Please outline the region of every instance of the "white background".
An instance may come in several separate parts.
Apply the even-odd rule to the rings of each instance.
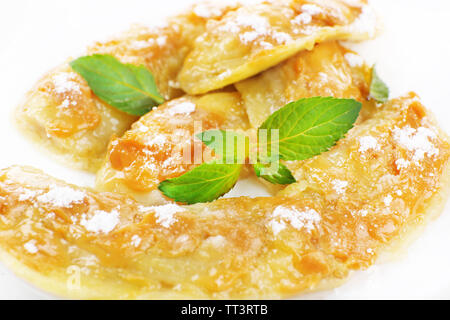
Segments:
[[[26,92],[43,73],[67,59],[80,53],[91,43],[127,29],[131,23],[138,22],[150,25],[194,2],[189,0],[128,0],[124,1],[112,0],[19,0],[9,1],[1,0],[0,8],[0,168],[16,164],[26,164],[40,168],[57,177],[79,185],[92,185],[93,177],[84,173],[71,171],[49,159],[19,135],[11,124],[11,112]],[[413,90],[420,94],[427,107],[434,111],[446,131],[450,133],[450,88],[450,0],[371,0],[383,21],[384,33],[377,40],[354,47],[370,62],[376,62],[381,75],[389,85],[394,97]],[[450,299],[450,204],[441,218],[429,225],[422,237],[394,262],[378,265],[367,271],[355,274],[347,284],[335,290],[315,294],[307,297],[335,299],[340,298],[443,298]],[[11,273],[0,266],[0,299],[32,299],[49,297],[14,277]],[[249,192],[244,186],[240,186],[245,193]]]

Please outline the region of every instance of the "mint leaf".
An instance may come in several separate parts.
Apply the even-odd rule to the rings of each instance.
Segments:
[[[372,69],[372,78],[370,88],[370,96],[378,102],[383,103],[387,102],[389,98],[389,89],[387,86],[379,76],[374,66]]]
[[[189,204],[201,203],[206,202],[210,202],[220,197],[232,189],[236,183],[240,175],[242,165],[232,164],[218,164],[214,163],[205,163],[177,178],[167,180],[159,184],[159,189],[163,194],[177,202]]]
[[[287,105],[276,112],[269,117],[258,130],[258,136],[261,136],[261,130],[267,130],[267,141],[265,146],[259,146],[259,148],[266,148],[271,150],[274,145],[278,146],[279,158],[285,160],[306,160],[327,151],[337,143],[353,126],[358,116],[362,106],[361,102],[351,99],[340,99],[329,97],[316,97],[312,98],[302,99]]]
[[[122,111],[132,115],[141,116],[147,113],[154,107],[164,102],[164,98],[159,93],[153,76],[150,71],[143,66],[136,66],[129,64],[124,64],[112,56],[95,54],[96,55],[82,57],[70,63],[71,67],[85,79],[92,90],[100,99]]]
[[[207,146],[214,151],[219,158],[215,163],[238,164],[244,164],[248,153],[249,141],[248,137],[243,134],[231,131],[219,130],[210,130],[198,134],[195,136],[199,139]]]
[[[258,163],[254,165],[254,169],[257,176],[264,179],[273,184],[288,185],[296,182],[296,180],[293,176],[289,169],[284,165],[280,163],[276,163],[275,166],[279,169],[275,170],[272,170],[272,164],[267,164]]]
[[[272,183],[285,185],[297,182],[289,169],[278,161],[282,159],[287,160],[305,160],[328,150],[353,127],[362,107],[361,103],[351,99],[343,99],[316,97],[301,100],[288,104],[268,118],[258,131],[258,149],[260,159],[265,159],[268,164],[258,163],[254,165],[255,173],[260,177]],[[240,160],[245,160],[249,153],[249,146],[248,137],[238,133],[221,130],[210,130],[197,135],[207,146],[214,150],[219,159],[211,163],[205,163],[177,178],[164,181],[159,185],[159,189],[168,197],[178,202],[192,204],[213,201],[231,190],[239,178],[242,167]],[[245,140],[245,150],[240,144]],[[263,148],[271,151],[263,153]],[[246,152],[239,152],[239,147]]]

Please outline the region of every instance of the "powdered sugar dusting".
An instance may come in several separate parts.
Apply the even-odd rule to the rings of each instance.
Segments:
[[[193,9],[194,14],[202,18],[209,18],[220,17],[223,13],[223,7],[217,6],[216,4],[210,3],[202,3],[195,5]]]
[[[349,182],[336,179],[337,180],[332,181],[333,188],[336,192],[336,193],[341,195],[344,194],[348,186],[348,183]]]
[[[131,239],[131,244],[135,247],[139,247],[142,240],[138,235],[133,235],[133,237]]]
[[[433,139],[436,139],[436,135],[433,131],[429,129],[424,127],[420,127],[417,129],[407,126],[401,129],[396,127],[393,131],[394,136],[394,140],[401,146],[414,153],[413,156],[413,161],[418,162],[424,159],[425,155],[429,157],[437,156],[439,155],[439,151],[432,142]]]
[[[292,38],[289,34],[282,32],[273,32],[272,35],[273,39],[279,44],[285,44],[291,41],[292,39]]]
[[[150,47],[154,44],[154,40],[153,39],[149,39],[152,41],[140,40],[136,40],[130,43],[129,47],[135,50],[140,50],[145,49]]]
[[[377,18],[375,12],[368,6],[363,6],[361,10],[362,10],[360,16],[350,25],[348,27],[349,32],[359,34],[366,34],[371,38],[376,35],[377,27]]]
[[[155,47],[155,45],[160,46],[158,47],[162,48],[167,44],[167,40],[168,40],[167,36],[160,36],[156,38],[152,38],[145,40],[135,40],[131,42],[130,42],[129,46],[131,49],[138,50],[149,49],[147,48]]]
[[[292,37],[286,33],[277,31],[272,28],[268,20],[264,17],[254,14],[239,14],[234,19],[227,21],[227,23],[220,28],[219,31],[224,32],[229,32],[239,34],[240,41],[244,44],[258,43],[262,47],[265,49],[269,49],[273,47],[272,43],[267,42],[265,38],[270,37],[278,44],[285,44],[292,41]]]
[[[31,240],[24,244],[24,248],[30,253],[32,254],[36,254],[38,252],[38,248],[36,246],[36,240]]]
[[[312,22],[312,17],[310,14],[306,13],[301,13],[292,20],[293,23],[299,25],[306,25]]]
[[[140,207],[140,211],[144,212],[155,211],[155,217],[157,218],[156,222],[166,228],[170,228],[176,221],[178,221],[175,215],[178,213],[187,211],[182,207],[175,204],[165,204],[167,205],[148,207]]]
[[[73,80],[76,79],[76,74],[72,72],[68,73],[69,72],[62,72],[55,74],[52,78],[55,87],[54,90],[57,93],[61,94],[65,94],[71,92],[75,92],[81,94],[81,89],[79,83]]]
[[[177,104],[169,109],[168,113],[172,116],[180,114],[188,115],[196,111],[196,106],[194,103],[186,101],[187,102],[182,102]]]
[[[76,190],[70,187],[53,185],[50,188],[48,192],[38,197],[37,200],[42,203],[53,205],[53,206],[66,208],[71,207],[75,204],[79,204],[83,203],[84,199],[86,198],[86,194],[82,191]]]
[[[155,40],[158,45],[158,46],[163,47],[165,44],[166,46],[167,40],[167,36],[161,36],[159,37]]]
[[[323,13],[323,9],[318,6],[314,4],[306,4],[302,6],[301,9],[303,12],[307,13],[312,16],[317,15]]]
[[[39,192],[31,190],[28,190],[24,189],[19,197],[19,201],[27,201],[35,198],[39,193]]]
[[[364,65],[364,59],[360,56],[354,53],[349,53],[351,52],[344,54],[344,57],[349,65],[349,66],[353,68],[356,67],[360,67]]]
[[[141,123],[138,123],[137,128],[138,131],[142,133],[147,133],[149,130],[149,128]]]
[[[209,237],[210,238],[206,239],[206,242],[211,244],[216,247],[224,247],[227,241],[226,238],[220,235],[219,236]]]
[[[323,12],[322,8],[316,5],[312,4],[306,4],[301,7],[302,13],[296,16],[292,21],[293,24],[302,25],[307,25],[311,23],[312,21],[313,16],[317,15]]]
[[[368,215],[369,211],[365,209],[361,209],[363,210],[359,210],[358,213],[361,217],[366,217]]]
[[[370,136],[364,136],[366,137],[362,137],[359,139],[360,145],[359,152],[364,153],[369,150],[379,151],[380,150],[380,146],[379,146],[377,141],[374,137]]]
[[[117,225],[120,222],[119,217],[120,213],[116,210],[112,210],[111,212],[101,211],[103,210],[97,210],[92,217],[88,218],[86,214],[83,214],[81,219],[80,224],[85,227],[87,231],[98,233],[102,232],[103,233],[108,233],[112,231]]]
[[[405,169],[409,167],[410,163],[408,160],[402,159],[397,159],[395,163],[398,170]]]
[[[245,33],[240,35],[240,40],[245,44],[247,44],[257,39],[260,35],[255,31],[248,31],[250,32],[245,32]]]
[[[393,197],[390,195],[386,195],[388,196],[384,197],[383,201],[386,206],[390,206],[393,200]]]
[[[239,33],[244,27],[250,28],[259,34],[267,34],[269,30],[270,26],[268,20],[264,17],[253,14],[239,14],[233,19],[228,21],[225,25],[221,27],[221,31],[226,31],[234,33]]]
[[[145,143],[147,145],[155,145],[162,146],[168,142],[166,135],[160,134],[155,135],[157,136],[149,136]]]
[[[284,206],[278,206],[273,212],[268,223],[268,226],[272,231],[274,235],[278,235],[281,231],[287,228],[287,224],[289,224],[293,227],[298,230],[305,229],[310,233],[315,227],[315,225],[321,221],[320,215],[313,209],[305,208],[305,211],[299,211],[293,207],[289,208]]]

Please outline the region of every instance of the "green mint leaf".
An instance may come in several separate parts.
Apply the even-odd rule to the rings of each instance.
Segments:
[[[241,171],[242,165],[232,164],[218,164],[213,162],[211,163],[205,163],[177,178],[167,180],[160,183],[159,190],[169,198],[181,203],[191,204],[209,202],[217,199],[232,189],[238,180]]]
[[[257,176],[264,179],[273,184],[288,185],[296,182],[296,180],[293,176],[289,169],[284,165],[280,163],[276,163],[277,170],[273,170],[271,164],[266,164],[258,163],[253,166]]]
[[[379,76],[374,66],[372,69],[372,76],[370,88],[370,96],[378,102],[380,103],[384,103],[388,101],[389,97],[389,89],[387,86]]]
[[[154,107],[164,102],[164,98],[159,93],[153,76],[150,71],[143,66],[136,66],[129,64],[123,64],[113,56],[96,54],[89,56],[85,56],[71,62],[70,64],[74,71],[81,75],[85,79],[92,90],[100,99],[122,111],[132,115],[141,116],[147,113]]]
[[[316,97],[310,98],[302,99],[287,105],[276,112],[269,117],[258,130],[259,138],[265,134],[267,137],[266,145],[261,145],[261,138],[259,148],[265,148],[267,150],[278,149],[278,157],[283,160],[306,160],[327,151],[337,143],[353,126],[358,116],[362,106],[361,102],[351,99],[340,99],[329,97]],[[273,162],[273,151],[268,153]]]
[[[231,131],[219,130],[210,130],[198,134],[195,136],[199,139],[207,146],[214,151],[219,158],[215,163],[238,164],[244,164],[248,153],[249,141],[248,137],[243,134]]]

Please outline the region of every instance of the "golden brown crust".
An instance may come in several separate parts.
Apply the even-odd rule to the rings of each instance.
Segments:
[[[393,100],[375,111],[371,118],[359,124],[331,151],[311,160],[289,164],[300,182],[285,189],[276,197],[252,199],[248,198],[222,199],[213,203],[182,207],[174,205],[144,208],[128,198],[105,193],[100,194],[70,186],[29,169],[15,168],[3,171],[0,178],[0,245],[4,256],[22,268],[15,269],[28,279],[55,293],[70,297],[105,298],[260,298],[285,297],[316,288],[324,283],[345,278],[350,271],[364,269],[373,264],[379,254],[408,228],[426,217],[435,199],[446,200],[442,193],[449,174],[450,145],[446,136],[438,128],[415,95]],[[64,285],[71,277],[65,272],[71,267],[82,269],[80,287],[76,289]],[[59,285],[46,286],[41,279],[51,279]],[[67,194],[56,198],[56,194]]]
[[[197,39],[194,47],[187,57],[179,76],[179,81],[183,90],[190,94],[202,94],[241,81],[257,74],[293,56],[303,50],[311,50],[315,44],[328,40],[365,40],[375,35],[376,29],[376,19],[368,6],[366,0],[354,1],[350,4],[342,0],[313,1],[305,0],[291,0],[285,1],[262,2],[257,4],[245,6],[228,13],[219,21],[212,21],[208,24],[206,33]]]

